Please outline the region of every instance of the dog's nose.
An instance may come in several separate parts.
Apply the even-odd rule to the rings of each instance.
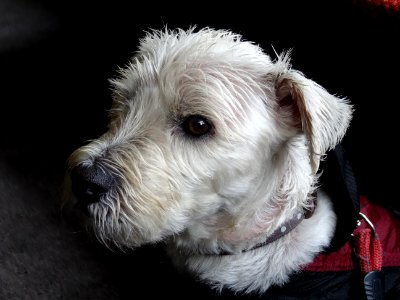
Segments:
[[[104,168],[94,164],[91,166],[78,166],[72,169],[70,173],[72,184],[72,190],[75,195],[80,203],[84,205],[88,205],[99,201],[101,196],[106,193],[114,185],[114,180],[112,174]]]

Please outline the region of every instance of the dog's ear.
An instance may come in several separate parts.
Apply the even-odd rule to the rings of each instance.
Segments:
[[[352,107],[346,99],[341,98],[334,96],[329,93],[322,87],[313,81],[307,78],[300,72],[291,69],[288,63],[288,58],[284,57],[277,62],[277,66],[279,70],[275,79],[275,89],[278,102],[278,108],[280,116],[284,121],[286,125],[301,131],[305,134],[309,144],[310,157],[313,171],[317,172],[321,157],[329,150],[335,147],[343,137],[349,125],[353,111]]]

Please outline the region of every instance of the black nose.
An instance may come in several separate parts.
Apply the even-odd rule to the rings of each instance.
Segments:
[[[70,173],[71,177],[72,185],[72,190],[75,195],[78,199],[81,204],[86,205],[100,201],[101,196],[108,192],[114,183],[114,179],[111,173],[104,168],[98,165],[94,164],[90,166],[78,166],[72,169]]]

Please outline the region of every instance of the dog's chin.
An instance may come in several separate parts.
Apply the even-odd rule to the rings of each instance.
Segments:
[[[84,227],[87,232],[92,235],[103,245],[111,250],[120,250],[124,251],[131,250],[138,248],[147,244],[151,244],[159,242],[162,240],[159,234],[141,233],[139,226],[136,226],[127,219],[121,216],[117,217],[109,212],[105,208],[100,206],[97,204],[93,204],[86,207],[82,207],[78,206],[76,214],[79,218],[80,225]]]

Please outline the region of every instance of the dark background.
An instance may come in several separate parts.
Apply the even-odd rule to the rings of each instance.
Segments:
[[[136,49],[139,40],[149,28],[160,29],[166,26],[187,28],[192,25],[229,29],[262,46],[268,54],[274,55],[271,45],[279,52],[292,48],[292,65],[335,94],[349,98],[355,107],[355,115],[344,142],[358,181],[360,191],[373,201],[399,209],[397,186],[399,155],[397,149],[400,57],[400,12],[373,5],[367,1],[264,1],[263,4],[232,2],[217,10],[215,3],[189,2],[180,5],[148,3],[130,4],[114,1],[110,2],[0,0],[0,280],[0,299],[138,299],[138,292],[145,291],[148,296],[182,294],[190,287],[192,294],[203,295],[209,293],[200,286],[192,286],[187,279],[175,274],[157,247],[146,247],[133,253],[113,253],[87,238],[85,234],[67,223],[61,215],[58,205],[68,155],[87,140],[96,137],[105,131],[107,111],[111,104],[108,79],[116,75],[117,68],[125,65]]]

